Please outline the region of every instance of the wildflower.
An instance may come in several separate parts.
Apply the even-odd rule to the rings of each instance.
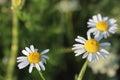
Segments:
[[[13,2],[12,2],[14,6],[19,6],[22,2],[22,0],[13,0]]]
[[[41,52],[41,53],[40,55],[37,51],[39,50],[37,48],[36,50],[32,44],[29,49],[27,46],[24,51],[23,49],[22,52],[25,56],[17,57],[17,61],[19,64],[18,65],[19,69],[22,69],[29,65],[30,65],[29,68],[29,73],[31,73],[34,66],[39,72],[42,68],[43,72],[45,70],[44,63],[46,63],[46,59],[47,59],[49,58],[45,55],[44,54],[50,51],[48,50],[50,49],[47,49]]]
[[[88,59],[90,62],[99,61],[99,57],[97,56],[101,56],[104,60],[106,58],[109,53],[108,51],[102,48],[102,47],[109,46],[110,46],[110,43],[106,42],[102,43],[99,43],[99,40],[94,39],[90,38],[89,37],[87,41],[85,38],[78,36],[77,37],[75,40],[77,42],[79,42],[79,44],[77,44],[73,45],[72,51],[73,49],[75,54],[76,52],[75,56],[79,56],[79,55],[83,54],[82,58],[85,59],[83,58],[88,58]]]
[[[117,71],[119,67],[119,62],[118,64],[119,59],[119,55],[118,57],[115,53],[111,53],[106,59],[107,61],[106,62],[103,60],[101,58],[99,62],[89,63],[89,66],[95,74],[99,73],[104,74],[106,74],[110,77],[114,77],[115,76]]]
[[[89,22],[87,24],[89,25],[87,26],[91,28],[88,30],[89,35],[88,33],[89,36],[90,33],[94,33],[92,34],[95,35],[95,38],[100,38],[98,37],[103,38],[103,37],[106,38],[110,36],[110,34],[114,34],[117,30],[117,29],[116,25],[117,27],[116,20],[114,19],[108,19],[108,17],[102,17],[101,14],[96,14],[98,15],[94,15],[93,18],[94,19],[89,19]]]
[[[57,9],[61,12],[65,13],[78,10],[80,9],[80,7],[77,0],[68,0],[70,1],[66,0],[61,0],[57,5]]]

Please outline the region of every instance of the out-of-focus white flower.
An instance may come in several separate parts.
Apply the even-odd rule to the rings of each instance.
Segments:
[[[22,0],[12,0],[13,6],[19,6],[22,2]]]
[[[90,18],[88,22],[87,21],[88,27],[90,27],[89,31],[88,29],[88,34],[89,36],[92,32],[94,36],[95,35],[96,38],[104,38],[102,37],[106,38],[110,36],[110,34],[114,34],[117,30],[117,29],[116,25],[117,27],[116,20],[114,19],[108,19],[108,17],[102,17],[101,14],[96,14],[98,15],[94,15],[91,20]]]
[[[27,46],[24,51],[23,49],[22,52],[25,56],[23,56],[17,57],[17,61],[19,64],[18,65],[19,69],[22,69],[29,65],[30,65],[29,69],[29,73],[31,73],[34,66],[38,71],[42,70],[40,69],[45,70],[44,63],[46,63],[46,59],[47,59],[49,58],[45,55],[44,54],[50,51],[48,50],[50,49],[47,49],[41,52],[41,53],[40,55],[37,51],[39,50],[37,48],[36,50],[32,44],[29,49]]]
[[[66,12],[64,13],[71,11],[79,10],[80,8],[79,3],[78,5],[78,0],[69,0],[71,1],[67,0],[64,0],[60,1],[57,5],[58,10],[61,12]]]
[[[95,74],[99,73],[104,74],[106,74],[110,77],[112,77],[116,75],[116,71],[119,67],[118,62],[118,56],[117,58],[116,54],[110,54],[106,59],[107,61],[106,62],[100,58],[100,61],[99,62],[89,63],[89,67],[91,67],[91,68]]]
[[[75,51],[73,52],[76,53],[75,56],[79,56],[79,55],[83,54],[82,58],[85,59],[83,58],[88,58],[88,59],[90,62],[99,61],[99,57],[97,56],[101,56],[104,60],[106,58],[109,53],[107,50],[103,49],[103,47],[108,46],[110,46],[110,43],[107,42],[99,43],[99,40],[93,39],[92,40],[89,36],[87,41],[85,38],[78,36],[75,40],[75,41],[80,43],[73,45],[74,47],[71,49]]]
[[[4,64],[8,64],[9,60],[9,57],[8,56],[4,56],[2,60],[2,61]]]

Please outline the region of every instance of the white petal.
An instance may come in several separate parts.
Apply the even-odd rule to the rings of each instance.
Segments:
[[[89,19],[89,22],[94,22],[94,20],[93,19]]]
[[[100,31],[97,31],[95,37],[95,38],[99,38],[100,36]]]
[[[84,53],[85,51],[85,49],[83,48],[81,48],[76,50],[75,49],[74,53],[80,53],[78,52]]]
[[[38,49],[34,49],[36,53],[38,50]]]
[[[36,69],[39,71],[40,71],[40,68],[38,64],[35,64]]]
[[[116,23],[116,20],[114,19],[109,19],[108,23],[111,25],[112,24]]]
[[[89,22],[95,23],[96,25],[96,21],[92,20],[94,19],[89,19]]]
[[[110,35],[107,30],[106,33],[107,37],[111,36]]]
[[[98,14],[97,17],[98,17],[98,21],[102,21],[102,17],[101,14]]]
[[[29,71],[29,73],[31,73],[34,66],[33,64],[30,64]]]
[[[45,53],[49,52],[49,49],[47,49],[43,51],[42,50],[41,54],[45,54]]]
[[[97,33],[97,31],[95,31],[94,30],[93,35],[96,35]]]
[[[92,59],[92,53],[89,53],[88,58],[88,59],[91,63]]]
[[[31,53],[31,50],[27,47],[25,48],[28,53]]]
[[[99,44],[101,45],[99,46],[105,47],[103,46],[108,46],[112,45],[108,42],[104,42]]]
[[[21,59],[20,59],[16,61],[19,62],[17,63],[25,61]]]
[[[106,54],[110,54],[109,53],[107,50],[103,49],[101,49],[100,52],[102,52]]]
[[[97,52],[97,54],[99,54],[102,58],[103,59],[107,58],[106,57],[105,54],[101,52]]]
[[[110,36],[109,35],[109,34],[106,30],[104,33],[103,31],[103,35],[105,39]]]
[[[26,59],[28,57],[22,56],[21,57],[17,57],[17,59]]]
[[[93,53],[92,56],[91,62],[94,62],[96,59],[96,57]]]
[[[74,55],[76,56],[78,56],[84,53],[79,52]]]
[[[98,55],[94,55],[96,56],[96,61],[99,61]]]
[[[96,22],[98,22],[96,14],[94,17],[93,15],[93,20]]]
[[[104,38],[106,39],[107,37],[106,33],[103,33]]]
[[[48,59],[49,59],[49,57],[45,55],[42,55],[43,58]]]
[[[74,44],[73,46],[81,48],[85,45],[82,44]]]
[[[96,54],[92,54],[92,62],[97,61],[99,61],[99,59],[97,55]]]
[[[84,53],[82,57],[83,59],[87,57],[88,55],[87,51],[86,53]]]
[[[86,39],[82,37],[78,36],[76,36],[78,37],[74,40],[81,43],[85,43]]]
[[[78,47],[73,47],[72,50],[73,50],[82,49]]]
[[[22,50],[22,53],[27,56],[30,54],[25,50]]]
[[[28,59],[26,58],[28,57],[22,57],[18,59],[17,58],[17,62],[22,62]]]
[[[99,41],[104,37],[102,32],[101,34],[100,32],[100,36],[98,37],[94,37],[95,40]]]
[[[110,27],[108,31],[113,34],[117,31],[117,27],[115,26],[111,27]]]
[[[72,50],[79,49],[83,48],[82,49],[85,47],[84,46],[84,45],[79,44],[78,46],[72,48]],[[73,46],[74,46],[74,45],[73,44]]]
[[[42,62],[39,62],[39,64],[42,70],[43,70],[44,72],[45,68]]]
[[[30,48],[33,53],[35,50],[33,45],[31,45]]]
[[[96,31],[97,29],[96,28],[92,28],[88,30],[91,34],[92,33]]]
[[[46,59],[43,58],[42,60],[43,61],[41,62],[46,64]]]
[[[86,39],[80,36],[77,36],[77,38],[82,39],[80,40],[86,41]]]
[[[96,23],[94,22],[88,22],[87,25],[88,23],[88,27],[95,27]]]
[[[78,56],[84,53],[86,51],[84,49],[78,50],[74,51],[75,54],[76,52],[75,56]]]
[[[92,28],[88,30],[87,33],[87,38],[90,39],[91,39],[91,35],[90,37],[91,33],[93,33],[97,31],[97,29],[96,28]]]
[[[108,17],[102,17],[104,18],[101,20],[106,21],[108,20]]]
[[[26,67],[29,63],[28,61],[24,61],[18,64],[19,69],[22,69]]]
[[[118,24],[112,24],[110,25],[109,23],[109,28],[114,27],[118,26],[116,25]]]

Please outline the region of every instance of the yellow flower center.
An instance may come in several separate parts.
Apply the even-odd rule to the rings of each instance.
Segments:
[[[40,54],[36,52],[33,52],[29,54],[28,58],[28,62],[35,64],[39,62],[40,60],[41,62],[41,55]]]
[[[97,52],[98,52],[99,48],[99,44],[98,41],[97,41],[93,39],[90,39],[86,41],[84,45],[86,51],[90,53],[94,53],[93,54]]]
[[[97,21],[96,28],[101,31],[106,31],[108,28],[108,24],[106,22],[102,21],[98,22]]]

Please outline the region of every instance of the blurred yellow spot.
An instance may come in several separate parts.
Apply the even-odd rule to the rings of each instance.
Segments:
[[[21,0],[13,0],[13,5],[15,6],[19,6],[21,4]]]

